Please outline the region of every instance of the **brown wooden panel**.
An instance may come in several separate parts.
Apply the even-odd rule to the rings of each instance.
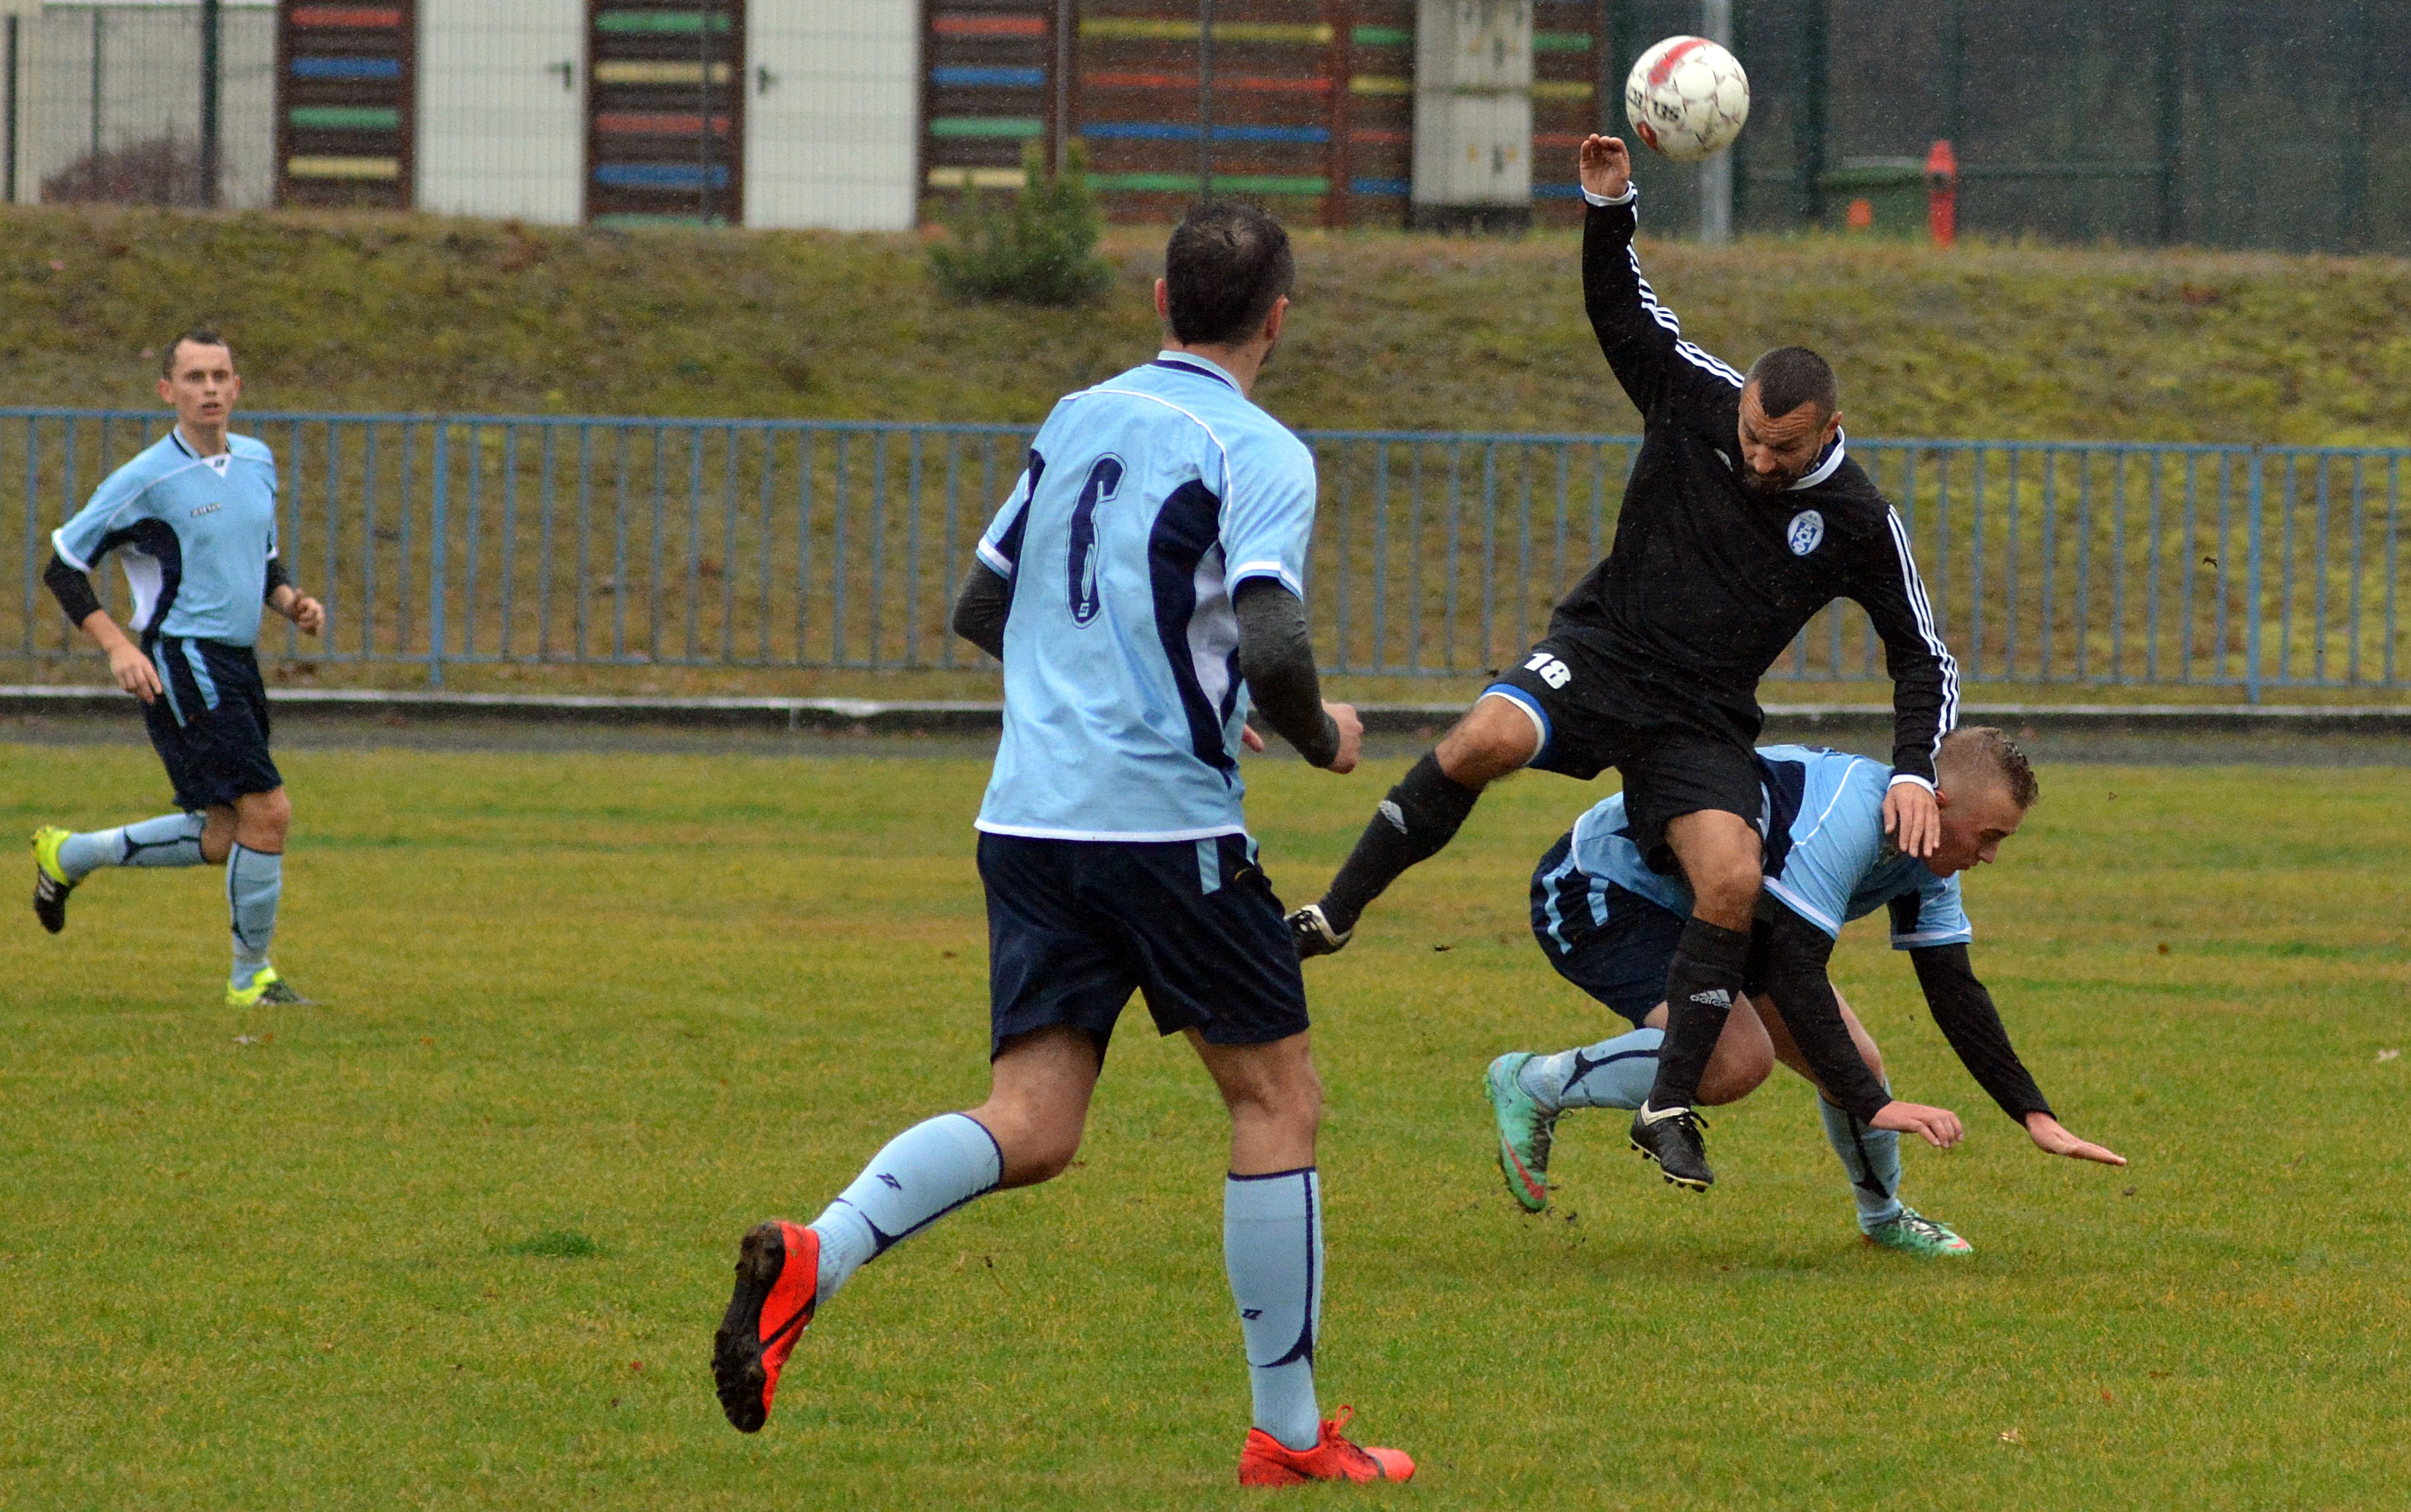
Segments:
[[[408,208],[412,197],[416,21],[415,0],[386,0],[373,4],[302,4],[279,7],[276,61],[276,199],[285,205]]]
[[[741,221],[743,109],[747,90],[743,0],[589,0],[588,125],[585,211],[588,221],[735,225]]]

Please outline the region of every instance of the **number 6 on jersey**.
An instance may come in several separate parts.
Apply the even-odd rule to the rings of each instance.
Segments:
[[[1067,577],[1070,609],[1074,624],[1084,626],[1091,622],[1100,610],[1102,602],[1097,584],[1098,555],[1095,513],[1099,505],[1114,497],[1124,472],[1124,465],[1118,458],[1109,455],[1097,459],[1089,471],[1070,518],[1068,535],[1069,567]]]

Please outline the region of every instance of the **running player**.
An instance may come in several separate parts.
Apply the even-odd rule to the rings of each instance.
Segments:
[[[1408,1479],[1414,1466],[1403,1452],[1356,1447],[1318,1412],[1313,1376],[1322,1281],[1322,1214],[1314,1154],[1321,1103],[1298,961],[1243,819],[1238,762],[1249,702],[1313,764],[1344,774],[1356,764],[1362,730],[1352,708],[1322,702],[1300,596],[1317,490],[1311,453],[1248,398],[1282,331],[1294,267],[1285,232],[1268,214],[1226,201],[1197,208],[1172,234],[1156,298],[1169,343],[1154,360],[1059,402],[1031,444],[1026,472],[983,538],[956,610],[955,628],[1004,663],[1005,732],[977,824],[990,934],[992,1093],[979,1109],[930,1118],[896,1137],[810,1227],[767,1221],[742,1239],[734,1294],[714,1344],[714,1370],[723,1411],[741,1432],[760,1429],[800,1331],[858,1267],[949,1212],[994,1190],[1045,1183],[1073,1160],[1113,1026],[1134,989],[1143,993],[1160,1033],[1185,1033],[1220,1089],[1233,1119],[1223,1244],[1252,1389],[1254,1420],[1238,1460],[1242,1484]]]
[[[1580,174],[1587,204],[1583,267],[1585,305],[1604,355],[1644,422],[1611,554],[1556,608],[1548,636],[1501,677],[1384,799],[1323,897],[1289,921],[1302,956],[1344,947],[1363,909],[1401,873],[1446,846],[1487,784],[1528,765],[1586,780],[1612,764],[1621,772],[1636,843],[1654,868],[1685,876],[1696,903],[1673,956],[1663,996],[1673,1010],[1655,1090],[1634,1117],[1633,1139],[1676,1184],[1703,1190],[1714,1179],[1689,1107],[1741,979],[1761,875],[1761,787],[1750,748],[1763,722],[1755,696],[1760,676],[1813,615],[1841,596],[1862,603],[1886,643],[1897,720],[1883,819],[1906,853],[1922,858],[1936,844],[1933,750],[1956,711],[1955,668],[1932,622],[1904,527],[1845,449],[1834,375],[1821,357],[1796,346],[1766,353],[1746,377],[1688,342],[1642,275],[1631,247],[1637,203],[1624,142],[1594,134],[1581,147]]]
[[[225,865],[234,961],[225,1000],[231,1007],[303,1004],[268,958],[278,912],[291,806],[269,749],[270,714],[255,652],[263,603],[314,636],[324,625],[323,606],[293,587],[276,548],[276,464],[264,443],[227,430],[241,386],[229,346],[214,331],[197,327],[168,344],[157,390],[178,415],[168,435],[112,473],[56,533],[44,578],[69,619],[105,651],[116,684],[141,702],[147,730],[172,786],[177,812],[112,829],[80,834],[47,825],[35,832],[35,911],[47,931],[62,931],[70,892],[98,868]],[[133,595],[132,640],[102,608],[89,574],[114,550]]]
[[[1700,1101],[1710,1106],[1736,1100],[1760,1085],[1775,1059],[1818,1083],[1786,1025],[1799,999],[1827,990],[1823,962],[1844,921],[1889,908],[1893,948],[1908,952],[1935,1021],[1979,1083],[2044,1152],[2122,1166],[2123,1158],[2066,1130],[2012,1049],[1989,995],[1971,971],[1959,872],[1994,860],[2035,800],[2038,785],[2025,757],[1999,730],[1967,726],[1944,737],[1937,759],[1940,842],[1922,863],[1885,842],[1880,814],[1885,775],[1874,761],[1819,749],[1777,745],[1759,751],[1773,820],[1768,846],[1767,909],[1790,927],[1769,932],[1795,957],[1785,972],[1758,949],[1746,1010],[1730,1015],[1702,1083]],[[1533,933],[1559,974],[1636,1024],[1631,1033],[1551,1056],[1512,1052],[1492,1062],[1484,1080],[1499,1131],[1499,1164],[1512,1196],[1532,1212],[1548,1207],[1547,1168],[1557,1117],[1570,1108],[1639,1108],[1653,1081],[1666,1010],[1657,994],[1689,903],[1678,880],[1655,874],[1643,863],[1620,794],[1592,808],[1542,860],[1532,880]],[[1862,1230],[1872,1243],[1926,1257],[1971,1252],[1964,1239],[1900,1201],[1899,1136],[1820,1096],[1822,1126],[1851,1183]],[[1868,1071],[1879,1083],[1885,1070],[1878,1045],[1836,993],[1832,996]],[[1789,984],[1797,994],[1779,1009],[1769,997]]]

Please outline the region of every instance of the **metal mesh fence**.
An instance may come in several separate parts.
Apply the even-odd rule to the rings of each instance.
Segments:
[[[266,5],[228,5],[222,17],[218,144],[214,191],[205,173],[202,33],[197,6],[48,5],[35,17],[19,19],[28,88],[17,177],[21,194],[49,203],[101,202],[246,208],[267,206],[273,198],[274,10]]]

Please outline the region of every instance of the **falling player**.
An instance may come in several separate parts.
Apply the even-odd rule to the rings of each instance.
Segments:
[[[194,328],[168,344],[157,390],[178,415],[168,435],[109,476],[83,508],[54,533],[45,580],[69,619],[105,651],[114,681],[141,703],[146,728],[172,785],[177,812],[111,829],[79,834],[47,825],[34,834],[36,915],[52,934],[64,929],[68,894],[97,868],[225,866],[234,960],[225,1001],[234,1007],[302,1004],[268,958],[278,912],[291,805],[269,749],[270,712],[255,653],[263,604],[314,636],[324,627],[324,607],[294,588],[277,553],[275,460],[264,443],[227,430],[241,386],[229,346],[214,331]],[[110,552],[116,552],[134,599],[130,639],[103,608],[88,574]]]
[[[1238,767],[1248,702],[1312,763],[1343,774],[1355,766],[1362,733],[1352,709],[1322,702],[1300,594],[1317,490],[1311,453],[1248,398],[1282,329],[1294,263],[1279,224],[1260,211],[1219,201],[1196,210],[1173,232],[1156,298],[1170,341],[1157,359],[1060,401],[1032,443],[1025,473],[983,539],[956,610],[956,629],[1004,663],[1006,729],[976,826],[990,931],[992,1092],[979,1109],[934,1117],[896,1136],[811,1225],[765,1222],[741,1241],[736,1288],[714,1345],[714,1370],[723,1411],[742,1432],[762,1427],[797,1337],[857,1267],[950,1212],[994,1190],[1047,1182],[1073,1160],[1115,1021],[1135,989],[1162,1033],[1184,1032],[1220,1090],[1233,1120],[1223,1226],[1227,1275],[1239,1310],[1255,1419],[1238,1459],[1242,1484],[1408,1479],[1413,1462],[1398,1450],[1358,1447],[1318,1412],[1313,1374],[1322,1287],[1322,1205],[1314,1152],[1321,1105],[1298,960],[1244,823]]]
[[[1886,844],[1881,822],[1882,770],[1864,757],[1788,745],[1760,750],[1772,819],[1767,850],[1767,912],[1748,992],[1727,1021],[1702,1083],[1702,1104],[1731,1103],[1757,1088],[1777,1059],[1817,1083],[1771,996],[1785,987],[1806,998],[1827,991],[1824,959],[1845,922],[1887,908],[1894,948],[1908,952],[1934,1020],[1978,1082],[2043,1152],[2123,1166],[2123,1158],[2066,1130],[2013,1050],[1989,994],[1972,972],[1959,873],[1995,860],[2034,803],[2038,785],[2024,753],[1998,730],[1968,726],[1945,736],[1936,760],[1940,842],[1922,862]],[[1632,839],[1621,794],[1595,806],[1542,858],[1532,878],[1532,926],[1540,945],[1560,975],[1636,1024],[1631,1033],[1550,1056],[1511,1052],[1492,1062],[1484,1080],[1499,1133],[1499,1164],[1512,1196],[1531,1212],[1549,1206],[1548,1166],[1557,1118],[1574,1108],[1638,1109],[1652,1086],[1667,1009],[1657,997],[1689,902],[1678,880],[1649,871]],[[1900,1201],[1899,1137],[1820,1095],[1822,1126],[1851,1183],[1862,1230],[1874,1243],[1924,1257],[1970,1253],[1964,1239]],[[1885,1069],[1878,1047],[1836,993],[1834,999],[1869,1074],[1880,1083]]]
[[[1741,978],[1760,882],[1761,799],[1752,744],[1763,722],[1755,696],[1759,678],[1812,616],[1841,596],[1862,603],[1884,640],[1895,690],[1895,735],[1883,819],[1905,852],[1922,858],[1936,843],[1933,751],[1956,711],[1955,668],[1933,624],[1904,527],[1846,450],[1834,372],[1815,353],[1790,346],[1765,354],[1746,377],[1688,342],[1644,278],[1631,247],[1637,197],[1622,141],[1593,135],[1581,147],[1580,174],[1588,208],[1582,257],[1585,304],[1602,351],[1644,423],[1611,553],[1555,610],[1548,635],[1498,680],[1384,799],[1323,897],[1290,917],[1301,956],[1345,946],[1363,909],[1400,874],[1445,847],[1488,784],[1529,765],[1585,781],[1609,765],[1619,769],[1636,844],[1654,868],[1685,876],[1695,900],[1663,984],[1672,1015],[1655,1089],[1632,1121],[1631,1140],[1675,1183],[1702,1190],[1714,1180],[1690,1107]],[[1879,1127],[1907,1127],[1892,1113],[1878,1113]]]

